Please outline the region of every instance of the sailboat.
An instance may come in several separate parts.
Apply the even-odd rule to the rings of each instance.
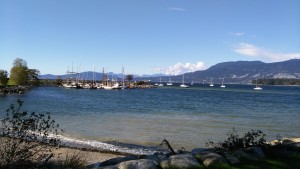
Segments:
[[[256,78],[256,87],[254,87],[254,90],[262,90],[262,87],[259,86]]]
[[[109,85],[108,75],[105,75],[106,81],[106,85],[103,85],[102,88],[108,90],[112,90],[113,89],[112,82],[112,78],[111,81],[111,85]],[[104,74],[104,70],[103,68],[103,72]],[[111,77],[113,76],[112,74]]]
[[[224,78],[223,76],[222,85],[219,87],[223,88],[227,87],[224,85]]]
[[[125,85],[124,70],[124,67],[122,67],[122,85],[121,89],[126,89],[127,87]]]
[[[165,84],[168,86],[172,86],[173,84],[171,81],[170,76],[169,78],[169,82]]]
[[[181,83],[180,87],[185,88],[189,88],[189,86],[184,84],[184,75],[183,73],[182,85]]]
[[[209,86],[211,87],[215,86],[214,85],[212,81],[213,78],[211,78],[211,81]]]
[[[161,76],[160,78],[160,84],[159,82],[158,86],[161,87],[165,85],[161,83]]]

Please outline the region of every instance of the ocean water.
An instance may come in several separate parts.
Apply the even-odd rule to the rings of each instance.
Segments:
[[[50,112],[52,117],[65,131],[62,137],[65,143],[74,146],[79,146],[140,154],[149,154],[156,151],[155,147],[159,145],[163,139],[167,139],[175,148],[183,147],[188,150],[198,147],[205,147],[205,141],[220,141],[226,139],[226,133],[234,127],[241,135],[252,129],[262,130],[267,136],[267,140],[275,139],[277,134],[283,137],[300,137],[300,87],[294,86],[264,86],[263,91],[254,91],[251,85],[227,85],[225,89],[218,86],[210,87],[203,85],[194,85],[190,88],[185,89],[175,86],[150,89],[114,90],[110,91],[106,90],[66,89],[58,87],[38,87],[23,95],[14,95],[0,96],[0,112],[4,113],[7,108],[18,99],[24,100],[23,111],[44,113]]]

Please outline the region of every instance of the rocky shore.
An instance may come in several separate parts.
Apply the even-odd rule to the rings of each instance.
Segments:
[[[0,95],[16,94],[22,94],[29,91],[32,88],[29,86],[10,86],[8,87],[0,88]]]
[[[298,154],[299,156],[300,150],[300,138],[286,139],[280,141],[274,141],[270,143],[268,149],[261,147],[257,146],[240,149],[232,152],[227,152],[220,154],[215,153],[212,149],[202,148],[198,148],[194,149],[190,152],[186,151],[175,151],[175,153],[156,153],[152,155],[145,155],[137,156],[133,155],[112,157],[112,158],[103,161],[101,160],[95,163],[90,164],[86,168],[95,169],[163,169],[178,168],[182,169],[199,168],[206,168],[210,169],[219,168],[238,165],[242,163],[242,161],[248,161],[252,163],[255,163],[262,159],[267,158],[271,154],[278,153],[285,157],[291,155]],[[95,162],[95,159],[92,161]]]

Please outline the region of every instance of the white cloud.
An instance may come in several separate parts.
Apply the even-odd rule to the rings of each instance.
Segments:
[[[176,7],[172,7],[170,8],[169,9],[169,10],[174,11],[187,11],[185,9]]]
[[[237,36],[241,36],[245,35],[245,32],[236,32],[234,33],[228,33],[231,35]]]
[[[165,74],[172,75],[177,75],[182,74],[188,72],[192,72],[200,70],[202,70],[206,67],[205,66],[203,62],[198,62],[194,64],[192,63],[186,63],[184,64],[179,62],[174,65],[170,67],[165,69]]]
[[[292,59],[299,59],[300,57],[300,53],[276,53],[270,52],[255,46],[256,45],[245,43],[239,43],[239,44],[234,50],[235,52],[243,55],[255,57],[262,59],[265,59],[269,61],[282,61]]]

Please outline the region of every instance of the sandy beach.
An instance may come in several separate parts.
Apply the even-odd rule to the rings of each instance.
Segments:
[[[107,152],[103,152],[91,150],[83,150],[75,148],[66,147],[62,147],[60,148],[53,148],[52,151],[54,153],[54,157],[50,160],[56,161],[54,160],[61,159],[66,159],[67,156],[77,155],[83,159],[85,159],[86,160],[88,165],[98,163],[114,158],[120,157],[124,157],[125,155],[118,154],[114,153]]]

